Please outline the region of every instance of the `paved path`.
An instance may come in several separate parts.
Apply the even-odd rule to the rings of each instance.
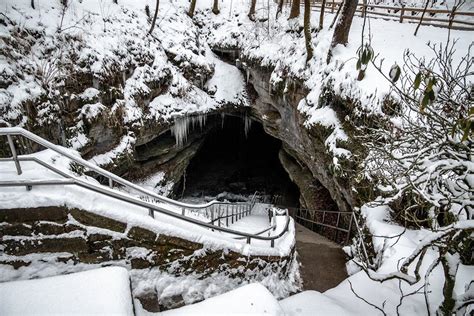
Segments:
[[[340,246],[326,238],[308,229],[301,225],[296,223],[296,244],[298,255],[298,260],[301,264],[300,270],[303,281],[303,290],[315,290],[321,292],[325,291],[336,286],[347,277],[345,266],[345,255]]]

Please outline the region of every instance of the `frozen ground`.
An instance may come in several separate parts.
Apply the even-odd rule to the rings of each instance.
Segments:
[[[65,275],[33,280],[8,282],[0,283],[0,315],[4,316],[55,315],[134,315],[128,271],[124,268],[118,267],[108,267],[99,269]]]

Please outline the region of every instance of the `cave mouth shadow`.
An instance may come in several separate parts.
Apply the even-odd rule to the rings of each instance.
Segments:
[[[245,119],[239,116],[225,116],[221,124],[215,124],[211,130],[206,134],[202,144],[197,152],[190,162],[183,177],[175,188],[175,196],[185,199],[215,197],[225,192],[230,193],[224,197],[229,200],[239,200],[239,196],[244,197],[253,195],[257,190],[260,195],[265,197],[266,202],[270,202],[280,205],[299,207],[299,189],[292,181],[280,162],[279,155],[282,145],[281,141],[267,134],[260,122],[252,121],[249,129],[245,132]]]

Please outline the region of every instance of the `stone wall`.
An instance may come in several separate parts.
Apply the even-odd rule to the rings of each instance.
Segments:
[[[186,240],[178,237],[163,235],[141,227],[128,225],[114,219],[83,210],[52,206],[52,207],[0,209],[0,264],[13,266],[15,270],[35,264],[35,260],[42,260],[28,255],[35,254],[47,254],[56,258],[52,265],[71,265],[82,264],[105,265],[121,265],[133,270],[158,268],[162,271],[178,276],[193,274],[203,278],[214,273],[224,273],[231,278],[239,278],[251,271],[258,271],[261,277],[271,273],[280,273],[280,278],[285,278],[292,260],[293,253],[288,257],[266,256],[246,256],[230,250],[213,250],[205,249],[202,244]],[[150,301],[150,294],[153,298],[153,293],[141,293],[139,298]],[[153,304],[148,304],[150,310],[154,310]],[[151,302],[158,302],[152,298]],[[176,306],[174,300],[171,305]]]

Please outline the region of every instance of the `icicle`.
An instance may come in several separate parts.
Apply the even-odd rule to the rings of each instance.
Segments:
[[[171,127],[171,131],[172,135],[174,135],[176,141],[176,145],[181,148],[183,144],[186,143],[188,134],[189,121],[189,117],[188,116],[184,116],[182,117],[176,117],[174,121],[174,125]]]
[[[188,136],[191,129],[195,129],[196,125],[199,125],[201,131],[206,124],[207,118],[207,114],[197,114],[199,115],[191,116],[186,115],[184,116],[174,118],[174,124],[171,128],[171,132],[174,136],[178,147],[182,147],[187,141]]]
[[[247,112],[246,112],[244,116],[244,129],[245,137],[247,138],[249,131],[251,127],[252,121],[250,117]]]

